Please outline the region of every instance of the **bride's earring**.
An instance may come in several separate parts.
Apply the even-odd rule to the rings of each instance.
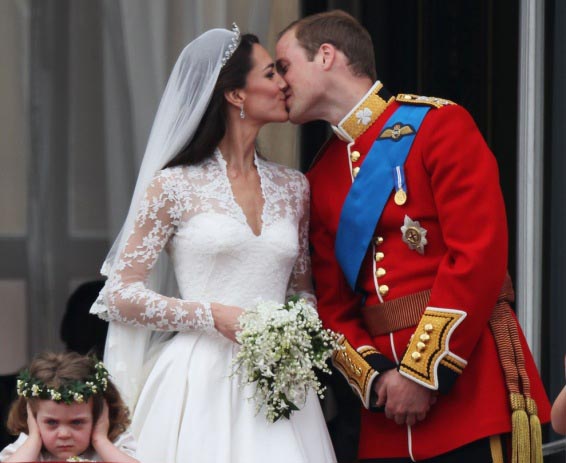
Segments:
[[[240,113],[240,118],[243,119],[245,118],[245,115],[243,103],[240,108],[241,108]]]

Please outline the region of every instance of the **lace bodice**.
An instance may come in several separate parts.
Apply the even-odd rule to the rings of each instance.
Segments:
[[[213,156],[197,165],[168,168],[159,172],[149,186],[137,213],[135,226],[100,296],[107,312],[98,314],[103,318],[162,331],[182,331],[214,328],[210,305],[211,301],[250,309],[258,299],[284,302],[286,295],[297,294],[312,298],[310,263],[308,251],[308,216],[309,194],[308,183],[301,173],[256,157],[255,162],[260,178],[264,202],[261,233],[256,236],[248,224],[242,210],[234,198],[223,158],[218,149]],[[167,297],[150,290],[147,283],[151,271],[163,249],[168,252],[174,267],[181,298]]]

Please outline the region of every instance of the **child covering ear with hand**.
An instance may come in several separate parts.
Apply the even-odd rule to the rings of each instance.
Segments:
[[[129,413],[116,388],[108,378],[108,373],[103,364],[95,359],[74,353],[43,353],[34,359],[29,368],[20,374],[17,384],[18,397],[11,408],[8,420],[8,430],[14,434],[20,434],[18,439],[0,452],[0,462],[47,461],[110,461],[118,463],[140,463],[135,458],[136,443],[131,433],[126,430],[129,423]]]

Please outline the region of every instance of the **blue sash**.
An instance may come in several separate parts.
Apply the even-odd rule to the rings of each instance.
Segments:
[[[335,251],[337,258],[351,288],[355,290],[360,268],[386,203],[395,185],[394,180],[394,172],[398,166],[403,166],[418,130],[430,106],[423,106],[401,105],[391,116],[384,125],[384,129],[373,144],[364,161],[343,204],[335,242]],[[397,137],[380,138],[385,131],[390,130],[392,126],[398,124],[402,127],[410,127],[413,132]]]

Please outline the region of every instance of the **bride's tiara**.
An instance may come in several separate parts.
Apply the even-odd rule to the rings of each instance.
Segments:
[[[232,23],[231,30],[234,34],[228,47],[224,54],[224,56],[222,59],[222,65],[223,67],[233,54],[237,48],[240,43],[241,37],[240,30],[236,23]]]

